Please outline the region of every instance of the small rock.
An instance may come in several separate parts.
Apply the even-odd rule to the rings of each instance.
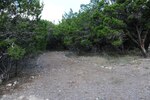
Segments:
[[[17,81],[14,81],[13,86],[15,86],[19,83]]]
[[[101,66],[101,68],[105,68],[105,66]]]
[[[111,67],[107,67],[107,69],[111,70],[113,68]]]
[[[32,76],[31,75],[31,79],[34,79],[36,77]]]
[[[43,100],[41,99],[40,99],[33,95],[30,95],[27,100]]]
[[[8,96],[4,95],[3,94],[2,98],[6,98]]]
[[[17,99],[22,100],[26,99],[25,98],[25,96],[21,96]]]
[[[98,98],[94,99],[97,100],[101,100]]]
[[[5,86],[10,87],[14,84],[10,83]]]

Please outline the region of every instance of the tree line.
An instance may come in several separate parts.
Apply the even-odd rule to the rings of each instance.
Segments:
[[[93,49],[93,48],[99,51],[105,50],[103,51],[110,50],[119,51],[130,50],[135,48],[139,48],[141,51],[144,57],[147,57],[147,54],[150,41],[150,1],[148,0],[91,0],[91,2],[90,3],[85,5],[81,5],[79,12],[73,12],[72,8],[68,13],[64,14],[63,17],[62,21],[55,27],[57,27],[57,31],[55,33],[60,35],[64,37],[62,37],[62,41],[67,48],[76,50],[81,51],[89,51]],[[110,3],[105,1],[113,1]]]

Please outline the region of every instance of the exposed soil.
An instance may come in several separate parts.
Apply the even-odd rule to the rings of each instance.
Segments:
[[[36,67],[31,70],[34,70],[28,80],[32,80],[20,85],[17,88],[8,93],[6,92],[1,96],[1,100],[150,100],[150,58],[145,59],[143,58],[130,56],[120,57],[112,57],[90,56],[76,56],[69,52],[47,52],[40,55],[35,62],[36,62]],[[37,74],[33,74],[35,71]]]

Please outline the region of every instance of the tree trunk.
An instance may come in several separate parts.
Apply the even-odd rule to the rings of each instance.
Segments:
[[[144,57],[145,59],[147,57],[147,53],[145,48],[141,46],[141,50],[142,54]]]
[[[137,24],[136,29],[137,33],[139,42],[139,44],[142,54],[146,59],[147,55],[147,52],[145,48],[145,40],[147,35],[143,36],[145,37],[143,39],[141,35],[142,33],[141,25],[139,28]]]

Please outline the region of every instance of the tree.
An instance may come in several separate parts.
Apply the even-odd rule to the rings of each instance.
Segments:
[[[11,44],[10,42],[8,47],[8,45],[6,46],[8,49],[10,45],[10,48],[12,44],[14,44],[23,47],[21,48],[26,48],[31,47],[27,44],[34,42],[32,40],[33,33],[36,33],[32,30],[34,30],[36,23],[40,18],[40,16],[42,9],[43,6],[40,4],[39,0],[6,0],[2,0],[0,3],[1,8],[0,23],[1,36],[2,40],[0,42],[6,42],[6,40],[13,40]],[[4,52],[7,52],[7,50],[4,50]],[[22,45],[23,44],[25,45]]]
[[[99,13],[95,16],[99,16],[98,18],[94,17],[100,21],[99,26],[103,26],[104,27],[100,29],[100,33],[102,33],[106,34],[110,33],[110,35],[115,35],[113,34],[120,36],[120,40],[123,41],[125,40],[122,40],[124,36],[128,36],[141,50],[144,57],[146,57],[147,56],[146,51],[148,49],[149,41],[149,23],[150,17],[148,13],[150,11],[149,2],[150,1],[144,0],[123,0],[118,0],[117,2],[111,5],[110,5],[103,3],[103,8],[100,12],[96,11]],[[122,43],[120,42],[112,42],[115,43]],[[119,37],[115,37],[118,38],[119,40]],[[101,4],[100,2],[99,4]],[[106,37],[108,37],[107,35]]]
[[[35,27],[35,26],[38,22],[40,19],[41,13],[43,6],[44,5],[41,5],[39,0],[1,0],[0,3],[0,72],[1,70],[0,74],[8,74],[14,62],[15,63],[17,69],[17,63],[26,55],[31,53],[35,47],[36,41],[34,41],[34,38],[36,34]]]
[[[150,32],[149,34],[150,27],[149,29],[150,21],[150,15],[148,13],[150,10],[150,1],[144,0],[131,0],[133,1],[127,0],[118,0],[117,3],[119,5],[117,10],[120,11],[117,15],[118,15],[119,19],[121,18],[126,25],[127,26],[123,29],[125,34],[129,36],[134,43],[140,48],[144,57],[148,56],[147,55],[147,51],[146,51],[148,48],[149,42],[145,42],[150,40],[148,40],[149,38],[149,36]],[[146,46],[148,47],[145,47]]]

